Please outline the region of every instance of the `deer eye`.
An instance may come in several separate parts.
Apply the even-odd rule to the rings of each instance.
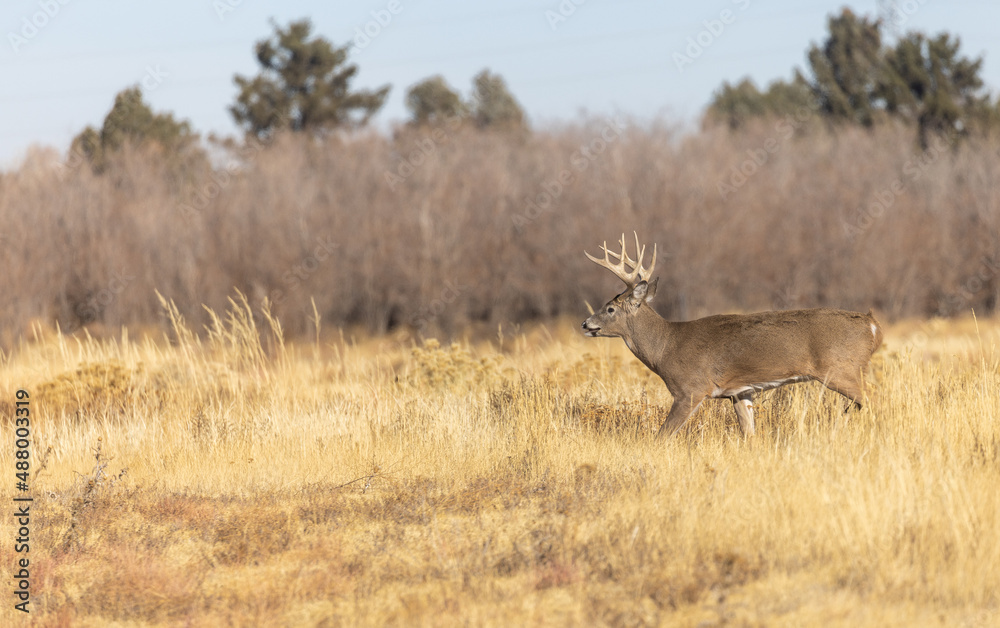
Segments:
[[[615,311],[615,307],[611,306],[608,306],[606,311],[608,312],[606,313],[613,314]]]

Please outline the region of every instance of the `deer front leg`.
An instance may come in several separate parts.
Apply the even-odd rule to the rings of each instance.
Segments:
[[[691,395],[679,395],[675,398],[669,413],[657,434],[657,439],[662,440],[673,435],[678,430],[683,426],[690,416],[698,407],[704,399],[703,395],[695,401],[695,397]]]
[[[752,395],[748,393],[742,394],[731,398],[739,423],[742,432],[745,437],[753,436],[755,432],[754,415],[752,400]]]

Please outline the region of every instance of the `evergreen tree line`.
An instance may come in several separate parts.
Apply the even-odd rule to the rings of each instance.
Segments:
[[[934,133],[960,137],[1000,128],[1000,102],[991,98],[981,79],[982,58],[970,59],[960,54],[960,39],[945,32],[932,37],[912,31],[888,46],[881,20],[857,15],[845,8],[839,15],[829,16],[826,41],[807,50],[808,72],[795,69],[790,80],[775,80],[763,91],[748,77],[734,84],[726,82],[716,91],[703,119],[706,125],[723,124],[738,130],[755,118],[801,116],[804,112],[833,124],[850,124],[868,127],[894,119],[915,127],[917,139],[924,149]],[[350,44],[339,47],[313,32],[309,19],[302,19],[283,28],[274,24],[274,35],[256,44],[254,53],[261,69],[255,77],[234,76],[239,92],[229,111],[248,139],[267,141],[281,130],[318,135],[363,127],[384,105],[391,86],[360,90],[351,86],[360,69],[348,59]],[[74,139],[72,152],[88,160],[97,173],[106,169],[109,156],[120,150],[126,142],[156,144],[173,159],[179,172],[196,170],[205,157],[189,122],[176,120],[170,113],[154,113],[143,100],[138,85],[119,93],[100,130],[88,127]],[[522,132],[528,129],[525,113],[501,76],[485,69],[474,77],[471,95],[464,97],[440,76],[429,77],[409,87],[405,100],[411,126],[441,125],[446,120],[464,119],[476,127]]]
[[[732,129],[742,128],[752,119],[764,117],[783,117],[805,111],[815,112],[817,118],[833,124],[849,124],[869,127],[890,121],[901,121],[916,128],[919,144],[926,149],[932,136],[938,134],[960,138],[975,133],[989,133],[1000,127],[1000,101],[994,100],[985,89],[981,76],[982,58],[970,59],[960,54],[960,39],[945,32],[932,36],[917,32],[907,33],[892,45],[886,44],[883,21],[858,15],[845,8],[840,15],[828,17],[828,35],[822,45],[814,45],[807,51],[808,73],[796,69],[791,80],[776,80],[763,90],[746,77],[734,85],[726,81],[715,94],[706,115],[706,122],[727,124]]]
[[[283,28],[275,24],[273,37],[257,42],[254,52],[260,67],[259,73],[252,77],[236,75],[234,81],[239,90],[235,103],[227,109],[249,140],[266,142],[282,131],[318,135],[363,127],[384,105],[390,90],[388,85],[373,89],[358,89],[351,86],[360,69],[348,60],[350,45],[338,47],[321,36],[313,35],[311,21],[302,19]],[[197,165],[204,165],[204,154],[189,122],[176,120],[170,113],[155,113],[143,99],[141,89],[133,85],[118,94],[100,129],[88,126],[72,142],[71,153],[88,161],[96,173],[107,170],[109,157],[121,151],[126,142],[155,145],[171,156],[179,172],[197,170]],[[526,130],[526,117],[521,106],[510,92],[503,77],[485,69],[474,77],[471,95],[466,99],[440,76],[432,76],[413,85],[407,90],[406,101],[412,126],[432,125],[460,117],[476,127],[507,130]]]

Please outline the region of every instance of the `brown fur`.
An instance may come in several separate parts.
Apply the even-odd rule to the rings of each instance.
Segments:
[[[874,315],[826,308],[765,312],[743,315],[717,315],[686,322],[671,322],[660,317],[648,304],[655,293],[656,281],[650,283],[642,282],[620,294],[582,324],[589,336],[621,336],[634,354],[663,380],[675,401],[657,436],[662,438],[677,431],[704,399],[711,396],[732,398],[743,432],[753,434],[752,412],[738,405],[743,399],[749,407],[755,391],[778,386],[775,382],[816,380],[847,398],[851,406],[860,408],[865,389],[865,377],[871,356],[882,344],[882,330]]]

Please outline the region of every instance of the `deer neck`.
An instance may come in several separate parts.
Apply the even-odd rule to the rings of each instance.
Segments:
[[[671,323],[661,317],[648,305],[642,304],[637,312],[628,322],[628,332],[622,336],[627,346],[634,355],[649,368],[655,372],[659,363],[668,350],[668,346],[672,339],[672,333]]]

